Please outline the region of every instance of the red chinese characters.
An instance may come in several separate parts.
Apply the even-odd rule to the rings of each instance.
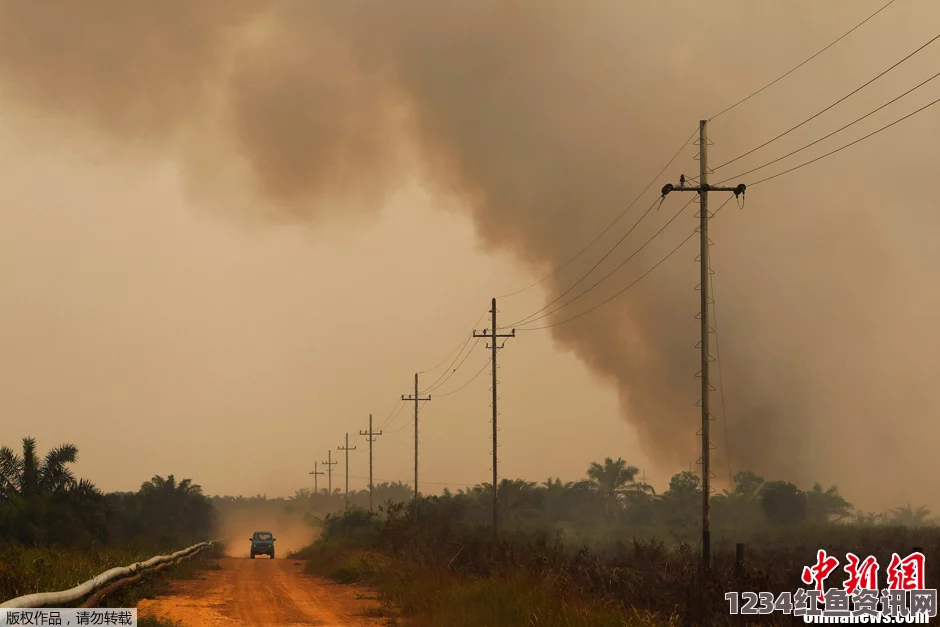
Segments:
[[[820,549],[817,553],[817,563],[811,567],[804,567],[802,574],[802,580],[806,585],[815,583],[815,590],[820,593],[818,598],[820,602],[824,602],[824,598],[822,594],[824,591],[824,582],[839,565],[838,559],[832,556],[828,556],[825,550]]]
[[[847,553],[846,556],[848,562],[843,570],[849,575],[844,583],[844,587],[847,594],[852,595],[857,589],[877,590],[879,565],[875,557],[869,556],[862,562],[854,553]]]
[[[893,590],[924,590],[924,578],[925,556],[919,552],[915,552],[902,559],[894,552],[886,573],[888,589]]]

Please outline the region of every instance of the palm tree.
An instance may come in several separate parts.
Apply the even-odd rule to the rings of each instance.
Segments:
[[[605,504],[605,512],[610,518],[619,505],[621,495],[626,489],[628,485],[635,484],[635,479],[640,470],[636,467],[629,465],[621,457],[615,461],[608,456],[604,461],[603,465],[596,462],[592,463],[587,472],[588,476],[603,497]]]
[[[74,444],[64,444],[50,450],[41,461],[37,455],[35,439],[28,437],[22,439],[23,447],[22,457],[18,455],[9,447],[0,447],[0,499],[8,501],[17,497],[27,499],[42,495],[61,494],[80,485],[67,465],[77,462],[78,450]]]
[[[515,513],[521,516],[533,515],[539,508],[540,493],[536,490],[537,486],[536,482],[531,482],[519,479],[504,479],[499,483],[498,494],[500,509],[508,513]]]
[[[914,510],[909,503],[906,507],[899,507],[892,510],[890,519],[890,523],[894,525],[913,527],[926,526],[930,521],[930,511],[926,506],[922,506]]]
[[[847,519],[851,516],[852,506],[841,495],[836,486],[832,486],[828,489],[824,490],[818,481],[807,494],[807,503],[809,516],[817,522],[837,522]]]

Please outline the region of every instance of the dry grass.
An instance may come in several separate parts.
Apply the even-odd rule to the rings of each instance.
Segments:
[[[148,559],[162,552],[155,550],[108,548],[101,548],[90,550],[78,550],[47,548],[29,548],[13,545],[0,548],[0,595],[4,600],[28,594],[64,590],[74,587],[111,568],[128,565]],[[215,548],[201,552],[192,558],[145,579],[138,584],[109,597],[103,605],[114,607],[132,607],[136,599],[157,594],[168,579],[192,578],[199,570],[217,567],[216,560],[223,548]]]
[[[717,543],[713,549],[712,568],[706,577],[701,574],[701,547],[650,540],[623,541],[605,549],[573,549],[543,534],[507,534],[496,542],[488,530],[431,520],[415,530],[410,522],[392,517],[384,522],[364,520],[362,516],[353,514],[329,524],[327,538],[299,554],[308,560],[309,571],[342,582],[367,582],[379,589],[386,606],[398,608],[407,625],[599,625],[734,625],[723,594],[728,591],[769,591],[778,593],[804,587],[799,578],[803,567],[813,564],[820,547],[844,561],[846,551],[862,556],[875,555],[881,564],[887,564],[893,551],[905,556],[915,547],[922,547],[929,562],[940,557],[940,529],[827,525],[777,529],[750,536],[741,570],[736,569],[734,543]],[[759,619],[760,624],[790,624],[793,619],[780,614]],[[840,585],[841,569],[829,584]]]

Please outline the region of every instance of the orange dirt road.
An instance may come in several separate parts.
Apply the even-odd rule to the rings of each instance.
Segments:
[[[337,584],[308,575],[303,572],[303,562],[290,559],[255,559],[226,557],[218,560],[222,569],[201,571],[197,580],[173,580],[171,594],[154,599],[141,599],[138,604],[139,616],[154,616],[180,622],[185,627],[229,626],[234,627],[284,627],[288,626],[373,627],[387,624],[387,619],[365,616],[381,606],[370,591],[352,586]]]

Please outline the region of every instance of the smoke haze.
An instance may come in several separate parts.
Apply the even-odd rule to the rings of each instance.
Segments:
[[[486,251],[509,253],[538,277],[565,262],[632,200],[706,115],[714,113],[803,60],[874,9],[851,3],[726,3],[721,9],[682,3],[447,3],[418,0],[330,3],[221,1],[128,4],[119,0],[0,3],[0,89],[21,134],[46,141],[93,137],[105,154],[138,160],[173,158],[180,165],[190,198],[229,219],[261,223],[349,223],[375,215],[406,178],[417,177],[440,204],[467,212]],[[935,114],[928,113],[820,165],[750,189],[742,212],[731,200],[713,224],[715,284],[723,382],[713,406],[727,402],[727,443],[721,421],[714,423],[715,471],[726,475],[727,451],[735,467],[802,482],[818,479],[839,484],[854,503],[930,502],[929,444],[936,440],[940,360],[934,347],[937,252],[924,234],[940,226],[932,201],[916,190],[937,150],[926,134],[940,130]],[[697,458],[698,342],[695,242],[691,242],[627,294],[581,319],[551,329],[557,348],[571,353],[617,391],[623,417],[636,429],[647,456],[667,474]],[[791,78],[808,88],[776,90],[712,123],[712,168],[802,120],[898,59],[929,36],[923,12],[940,19],[940,9],[926,2],[911,2],[888,11],[878,27],[897,36],[866,46],[881,31],[873,25]],[[720,171],[718,180],[749,169],[842,125],[923,79],[940,48],[927,51],[828,122]],[[623,270],[568,308],[523,328],[563,320],[605,299],[644,272],[692,231],[694,204]],[[563,292],[649,207],[662,183],[698,173],[690,144],[667,174],[596,247],[543,285],[548,303]],[[570,299],[622,261],[690,198],[671,195],[596,272],[559,302]],[[919,106],[912,100],[842,139],[851,140]],[[882,478],[890,466],[913,471],[903,486]],[[232,534],[245,537],[251,521],[235,521]],[[710,199],[712,211],[726,199],[716,192]]]
[[[284,558],[290,553],[308,546],[317,539],[318,530],[314,528],[299,515],[276,510],[272,508],[230,508],[222,508],[219,524],[219,537],[224,543],[226,554],[230,557],[248,557],[250,553],[250,539],[255,531],[269,531],[275,536],[275,559]]]

